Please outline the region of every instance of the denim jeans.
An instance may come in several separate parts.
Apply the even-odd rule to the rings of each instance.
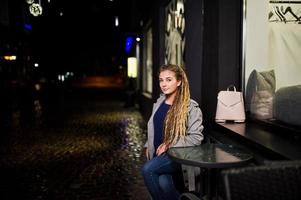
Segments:
[[[151,195],[153,200],[176,200],[179,198],[181,190],[185,189],[184,188],[184,184],[182,172],[181,165],[171,160],[165,152],[163,155],[157,156],[150,160],[146,162],[143,167],[142,172],[146,186]]]

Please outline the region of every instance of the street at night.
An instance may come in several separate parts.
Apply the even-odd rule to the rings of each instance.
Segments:
[[[0,130],[1,134],[0,157],[0,182],[1,200],[12,199],[85,199],[89,200],[96,199],[147,199],[148,195],[141,174],[141,166],[146,161],[142,151],[146,133],[145,123],[136,106],[125,107],[124,91],[117,88],[113,89],[81,88],[66,87],[62,84],[37,94],[30,95],[28,91],[25,96],[21,91],[10,92],[1,102],[1,113]]]

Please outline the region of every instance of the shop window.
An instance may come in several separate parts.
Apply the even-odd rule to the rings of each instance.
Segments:
[[[250,117],[265,121],[293,126],[301,127],[301,120],[300,116],[301,108],[301,59],[300,55],[301,49],[301,1],[273,1],[251,0],[245,0],[244,20],[243,29],[243,77],[244,75],[243,83],[245,91],[246,109],[250,113]]]
[[[153,47],[153,43],[152,28],[150,28],[146,31],[145,36],[144,54],[144,58],[143,75],[142,73],[143,77],[142,79],[143,81],[142,83],[143,87],[143,94],[148,97],[151,98],[152,96],[153,88],[153,53],[152,55]]]
[[[186,65],[185,64],[185,59],[184,61],[185,53],[185,5],[184,7],[185,0],[171,0],[169,4],[166,6],[165,11],[166,20],[165,23],[165,63],[176,64],[182,66]]]

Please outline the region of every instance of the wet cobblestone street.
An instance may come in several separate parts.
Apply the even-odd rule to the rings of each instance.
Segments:
[[[15,104],[12,102],[5,112],[1,112],[0,125],[1,140],[0,145],[0,200],[21,199],[33,200],[37,199],[92,200],[107,200],[111,199],[118,200],[145,200],[149,198],[140,173],[142,164],[146,161],[142,151],[146,135],[146,124],[136,107],[125,108],[121,95],[109,95],[111,92],[92,91],[86,92],[69,92],[65,97],[57,97],[53,99],[47,96],[43,98],[36,98],[32,101],[28,101],[31,106]],[[2,104],[1,108],[6,107]]]

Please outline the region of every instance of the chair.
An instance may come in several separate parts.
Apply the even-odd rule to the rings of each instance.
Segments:
[[[194,194],[192,193],[184,193],[182,194],[181,195],[179,199],[180,200],[202,200]]]
[[[225,191],[225,200],[301,200],[301,160],[297,161],[279,161],[271,162],[265,165],[239,168],[233,169],[224,170],[222,173],[222,177]]]

